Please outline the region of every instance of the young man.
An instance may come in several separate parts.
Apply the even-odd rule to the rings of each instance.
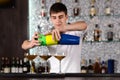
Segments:
[[[52,36],[52,38],[59,41],[61,38],[60,33],[69,34],[79,36],[82,38],[82,31],[84,31],[87,27],[86,23],[84,21],[80,21],[68,24],[67,21],[68,19],[67,10],[66,6],[62,3],[55,3],[51,6],[50,11],[50,19],[53,24],[54,28],[51,32]],[[81,50],[81,42],[83,41],[80,41],[80,45],[57,45],[49,46],[48,48],[50,52],[50,53],[54,53],[57,51],[55,50],[64,51],[66,53],[66,57],[62,60],[61,65],[61,71],[64,73],[79,73],[80,71],[80,66]],[[22,45],[22,48],[26,50],[34,47],[40,45],[38,40],[35,40],[35,38],[38,38],[38,35],[35,35],[38,33],[34,33],[36,34],[33,36],[31,41],[25,40]],[[50,72],[53,73],[58,73],[59,71],[59,61],[54,57],[52,57],[49,59],[51,66]]]

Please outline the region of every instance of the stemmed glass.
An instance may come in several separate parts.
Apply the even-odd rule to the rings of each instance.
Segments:
[[[50,53],[42,53],[38,55],[45,61],[45,72],[43,73],[47,74],[48,73],[47,68],[47,60],[51,57]]]
[[[63,51],[57,50],[55,54],[54,53],[54,57],[58,59],[59,61],[59,73],[63,73],[61,71],[61,62],[63,59],[64,57],[65,59],[66,53]]]
[[[37,56],[34,52],[34,54],[25,53],[24,55],[30,62],[30,74],[31,74],[35,73],[34,68],[33,64],[32,66],[33,58],[34,60]]]

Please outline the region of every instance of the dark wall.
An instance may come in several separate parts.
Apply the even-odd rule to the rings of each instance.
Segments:
[[[27,33],[28,27],[28,19],[27,21],[28,13],[28,0],[14,0],[16,1],[15,6],[15,8],[12,8],[0,9],[0,57],[5,56],[11,57],[14,56],[23,57],[24,50],[22,50],[21,45],[23,41],[23,40],[27,39],[27,37],[28,31]]]

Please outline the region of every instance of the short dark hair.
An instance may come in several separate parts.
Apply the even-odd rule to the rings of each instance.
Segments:
[[[52,13],[64,12],[67,16],[67,10],[66,6],[62,3],[58,2],[59,3],[55,3],[51,6],[50,11],[50,16],[51,14]]]

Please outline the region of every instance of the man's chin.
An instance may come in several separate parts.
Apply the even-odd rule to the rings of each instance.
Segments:
[[[56,26],[56,28],[60,28],[62,26]]]

